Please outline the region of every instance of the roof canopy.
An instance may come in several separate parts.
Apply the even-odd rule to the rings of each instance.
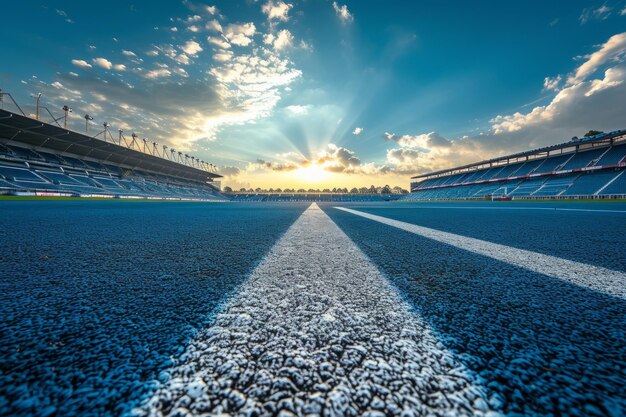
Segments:
[[[477,169],[494,165],[506,165],[510,161],[517,162],[521,158],[529,158],[533,156],[538,157],[549,157],[552,152],[587,144],[591,145],[596,144],[601,145],[603,141],[607,145],[611,143],[615,138],[626,136],[626,130],[618,130],[608,133],[604,133],[588,137],[577,139],[562,143],[513,154],[482,161],[457,167],[432,172],[411,177],[412,179],[419,178],[424,178],[432,176],[439,176],[452,173],[456,173],[460,171],[470,171],[474,168]]]
[[[222,176],[202,169],[186,165],[157,156],[148,154],[99,139],[0,109],[0,137],[14,143],[23,144],[29,147],[47,150],[53,153],[69,154],[132,169],[139,169],[159,174],[168,175],[201,182],[211,181]]]

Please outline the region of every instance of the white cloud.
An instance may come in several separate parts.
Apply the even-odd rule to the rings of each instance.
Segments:
[[[105,58],[104,58],[101,57],[93,59],[94,66],[95,65],[105,69],[110,69],[114,66],[113,65],[110,61]]]
[[[313,46],[309,43],[303,40],[301,40],[298,46],[299,46],[299,48],[307,51],[311,51],[313,50]]]
[[[389,164],[394,166],[397,171],[404,172],[414,172],[419,170],[421,159],[423,152],[415,149],[395,148],[387,151],[386,157]]]
[[[288,4],[281,0],[275,2],[272,0],[268,0],[268,2],[262,6],[262,12],[266,14],[269,20],[289,21],[288,11],[294,6],[292,4]]]
[[[194,23],[198,22],[202,20],[202,17],[198,15],[192,15],[194,16],[190,16],[185,20],[189,23]]]
[[[294,38],[290,31],[286,29],[281,30],[275,35],[271,33],[264,35],[263,42],[267,45],[271,45],[277,51],[292,47],[294,42]],[[307,44],[304,45],[308,46]]]
[[[275,50],[282,50],[289,47],[293,46],[293,37],[289,30],[284,29],[279,31],[274,40],[273,45]]]
[[[288,111],[293,114],[298,115],[302,115],[308,113],[309,106],[303,105],[291,105],[284,108]]]
[[[188,55],[192,56],[196,56],[199,52],[203,51],[203,49],[198,42],[197,42],[193,40],[189,40],[183,45],[179,46],[181,50],[182,50]]]
[[[620,85],[624,82],[625,77],[625,73],[624,68],[616,67],[612,68],[608,68],[605,72],[605,76],[604,79],[596,79],[591,81],[591,88],[584,95],[588,97],[600,91],[604,90],[608,88],[612,88],[616,87]]]
[[[248,46],[252,41],[252,37],[256,32],[256,28],[254,23],[246,23],[244,24],[230,24],[226,27],[225,34],[226,38],[233,44],[240,46]]]
[[[274,34],[270,33],[264,35],[263,40],[264,43],[268,45],[272,45],[275,39],[276,38]]]
[[[208,37],[207,40],[209,43],[214,45],[222,49],[229,49],[231,46],[229,42],[225,39],[220,37]]]
[[[219,51],[213,55],[213,59],[219,62],[225,62],[231,60],[234,55],[235,54],[231,51],[227,50],[221,50]]]
[[[361,134],[364,130],[362,127],[356,127],[352,133],[357,136]]]
[[[568,78],[568,85],[572,85],[585,79],[598,69],[602,65],[611,60],[620,59],[626,51],[626,32],[614,35],[605,42],[598,50],[587,57],[587,61],[580,65],[574,74]]]
[[[386,132],[383,138],[398,144],[397,148],[387,150],[387,167],[379,167],[379,172],[411,173],[426,172],[453,167],[511,153],[544,146],[564,141],[575,135],[579,136],[592,129],[608,131],[623,128],[623,110],[626,106],[626,67],[620,59],[620,48],[611,47],[615,40],[612,36],[613,41],[600,48],[602,58],[593,53],[575,72],[580,75],[581,79],[572,78],[575,83],[562,87],[548,105],[534,107],[531,111],[497,116],[491,120],[491,128],[487,131],[475,136],[456,139],[447,139],[434,132],[415,135],[398,135]],[[587,79],[601,64],[597,62],[615,62],[613,66],[605,70],[602,76],[595,79]],[[554,78],[544,82],[544,87],[555,87]],[[588,70],[592,66],[594,70]]]
[[[593,19],[598,20],[605,20],[610,16],[613,9],[605,4],[597,8],[588,8],[584,9],[579,18],[579,21],[584,24]]]
[[[209,14],[214,15],[218,14],[219,12],[216,6],[206,6],[205,10],[209,13]]]
[[[235,55],[218,66],[210,69],[209,74],[213,76],[218,83],[217,93],[223,102],[228,103],[237,108],[238,112],[216,117],[206,124],[206,129],[214,131],[224,124],[230,124],[245,123],[269,115],[280,99],[281,95],[280,90],[292,83],[302,75],[301,71],[293,68],[293,63],[286,59],[282,59],[270,50],[261,47],[253,49],[249,54]]]
[[[387,141],[397,142],[401,147],[415,149],[419,149],[426,152],[431,148],[436,147],[446,147],[450,146],[450,141],[435,132],[431,132],[427,134],[413,135],[398,135],[391,133],[385,132],[383,136]]]
[[[358,170],[361,164],[361,160],[356,155],[353,151],[331,143],[327,145],[327,149],[318,153],[318,158],[315,163],[321,166],[326,170],[332,172],[340,172],[353,173]]]
[[[214,19],[215,20],[208,21],[205,26],[206,29],[211,31],[220,32],[220,34],[223,30],[222,26],[221,25],[218,21]]]
[[[621,10],[620,15],[622,16],[626,15],[626,6]]]
[[[169,77],[171,75],[171,71],[165,68],[161,68],[159,69],[152,70],[145,74],[145,77],[149,79],[156,79],[165,77]]]
[[[73,65],[83,68],[90,68],[93,66],[84,60],[80,60],[74,59],[71,61]]]
[[[269,48],[260,43],[253,48],[230,48],[229,37],[240,46],[254,44],[253,38],[257,32],[253,23],[224,25],[224,36],[218,35],[223,16],[216,16],[215,32],[209,32],[218,42],[189,37],[180,38],[173,44],[147,44],[134,46],[132,51],[120,41],[121,46],[116,52],[120,63],[102,57],[94,59],[72,61],[73,66],[98,69],[98,73],[74,75],[61,72],[55,75],[56,86],[40,83],[32,86],[39,91],[48,91],[60,104],[68,97],[75,98],[69,89],[84,92],[85,103],[99,102],[115,127],[124,125],[123,120],[132,121],[133,129],[177,148],[189,147],[194,141],[203,144],[214,139],[219,131],[227,126],[253,123],[272,114],[288,86],[295,82],[302,74],[289,59],[278,55],[273,46]],[[206,49],[208,44],[214,51],[212,60],[194,59],[191,54],[202,55],[201,50]],[[134,50],[158,60],[143,68]],[[208,16],[203,6],[195,6],[193,15]],[[182,66],[193,61],[194,67],[193,77]],[[173,18],[179,29],[187,17],[182,20]],[[109,98],[104,103],[97,100],[103,93]],[[123,78],[112,71],[124,71],[128,72]],[[87,104],[76,103],[76,107],[86,109]],[[121,109],[119,102],[128,105],[128,110]],[[197,24],[204,29],[204,19]]]
[[[191,61],[190,60],[189,56],[183,53],[181,53],[174,58],[174,60],[180,64],[187,65],[189,65]]]
[[[347,23],[353,21],[354,19],[353,15],[349,12],[346,5],[339,6],[337,2],[335,0],[332,5],[337,15],[343,23]]]
[[[562,79],[561,75],[559,75],[555,77],[545,77],[544,80],[544,91],[557,91],[559,90]]]

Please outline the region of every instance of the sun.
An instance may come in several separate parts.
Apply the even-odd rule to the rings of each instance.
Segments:
[[[294,176],[302,180],[309,182],[318,182],[328,178],[329,174],[324,168],[316,164],[312,164],[306,167],[302,167],[297,170],[293,172]]]

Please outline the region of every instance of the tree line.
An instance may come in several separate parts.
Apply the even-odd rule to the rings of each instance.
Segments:
[[[228,193],[280,193],[297,193],[301,194],[308,193],[318,193],[353,194],[407,194],[408,191],[398,186],[391,187],[387,185],[380,187],[372,185],[369,187],[354,187],[350,189],[346,188],[341,188],[307,189],[301,188],[297,189],[293,188],[287,188],[283,189],[279,188],[271,188],[267,189],[261,188],[241,188],[236,191],[228,186],[223,187],[223,192]]]

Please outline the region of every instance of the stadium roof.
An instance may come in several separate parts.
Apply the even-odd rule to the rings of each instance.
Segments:
[[[147,171],[174,176],[186,179],[204,182],[223,177],[218,174],[153,155],[148,154],[83,134],[49,124],[24,116],[0,109],[0,138],[5,138],[15,143],[19,143],[31,147],[47,149],[53,152],[71,154],[133,169],[138,168]]]
[[[481,167],[487,165],[493,165],[503,161],[517,160],[519,158],[526,158],[534,155],[543,154],[547,157],[552,151],[578,146],[582,144],[591,144],[599,142],[610,141],[618,137],[626,136],[626,130],[618,130],[607,133],[603,133],[592,136],[571,140],[570,141],[509,155],[504,156],[456,167],[432,172],[411,177],[412,179],[417,178],[422,178],[450,173],[465,170],[469,170],[474,167]]]

